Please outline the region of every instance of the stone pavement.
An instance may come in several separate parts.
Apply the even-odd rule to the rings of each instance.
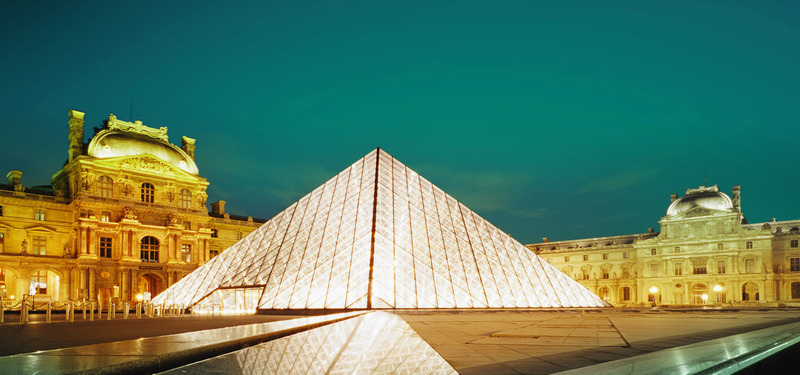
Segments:
[[[606,309],[588,310],[584,313],[576,311],[542,311],[462,312],[399,313],[431,346],[461,374],[549,374],[724,337],[789,323],[800,322],[800,310],[732,311],[700,310],[626,310],[610,308]]]
[[[662,363],[669,366],[671,358],[682,357],[698,348],[723,348],[727,359],[736,358],[757,346],[742,346],[746,342],[762,344],[773,339],[785,341],[786,335],[800,337],[800,309],[735,310],[625,309],[608,308],[587,310],[454,310],[392,311],[408,323],[412,329],[460,374],[547,374],[578,369],[606,369],[607,373],[619,373],[619,364],[632,368],[643,363]],[[88,342],[109,342],[160,334],[173,330],[195,331],[213,324],[234,324],[254,320],[286,319],[286,316],[247,316],[159,318],[135,320],[16,325],[0,325],[0,335],[16,339],[1,341],[29,348],[59,347],[83,345]],[[150,351],[157,347],[160,356],[185,344],[185,339],[177,340],[162,336],[144,348],[135,340],[105,345],[139,348],[138,356],[154,355]],[[229,340],[240,340],[242,333],[232,328],[220,330],[217,336]],[[59,353],[36,353],[34,358],[56,357]],[[65,360],[85,349],[70,348],[74,353],[59,357]],[[13,357],[0,357],[0,364],[13,365],[8,359]],[[4,344],[6,351],[12,345]],[[71,358],[78,362],[79,355]]]

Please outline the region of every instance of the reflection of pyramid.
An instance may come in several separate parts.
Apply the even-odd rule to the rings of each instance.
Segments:
[[[488,308],[511,307],[602,307],[606,303],[479,216],[382,150],[376,149],[274,217],[261,227],[184,278],[154,299],[155,303],[188,305],[215,303],[238,309],[317,309],[368,308]]]

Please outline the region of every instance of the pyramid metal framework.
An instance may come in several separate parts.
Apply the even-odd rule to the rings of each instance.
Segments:
[[[153,303],[200,307],[215,304],[238,310],[277,309],[475,308],[602,307],[608,304],[421,176],[379,148],[368,154],[156,297]]]

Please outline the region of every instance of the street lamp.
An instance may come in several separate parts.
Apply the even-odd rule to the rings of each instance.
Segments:
[[[657,294],[659,290],[656,286],[652,286],[649,290],[653,297],[652,298],[652,304],[654,308],[657,305],[656,300],[656,292]]]
[[[724,289],[718,284],[714,286],[713,289],[716,293],[717,295],[717,302],[720,303],[720,292]]]

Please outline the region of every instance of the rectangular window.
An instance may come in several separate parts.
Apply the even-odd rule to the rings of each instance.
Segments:
[[[218,230],[216,229],[211,229],[211,237],[214,238],[218,238]]]
[[[184,228],[187,230],[191,230],[191,222],[189,221],[184,221]]]
[[[651,249],[650,254],[651,255],[657,255],[657,249]]]
[[[755,263],[754,259],[746,259],[745,262],[745,272],[748,273],[753,273],[754,271],[754,267]]]
[[[31,287],[35,290],[35,294],[47,294],[47,271],[43,270],[38,270],[31,275],[31,279],[30,283]]]
[[[800,258],[790,258],[790,271],[795,272],[800,271]]]
[[[724,244],[722,243],[718,243],[717,246],[717,250],[724,250]]]
[[[679,247],[674,247],[674,253],[679,253],[681,252],[681,248]]]
[[[650,271],[651,277],[657,277],[658,275],[658,265],[656,264],[651,264],[650,267]]]
[[[753,242],[748,241],[747,243],[746,241],[746,249],[753,249]]]
[[[588,255],[583,255],[583,259],[584,261],[588,261]]]
[[[629,257],[627,250],[626,252],[624,252],[622,253],[623,259],[628,259]]]
[[[4,251],[4,233],[0,232],[0,253],[3,253]]]
[[[602,272],[602,278],[605,279],[609,279],[609,270],[607,269],[603,269]]]
[[[694,261],[693,264],[693,274],[706,274],[707,272],[707,265],[705,261]]]
[[[36,255],[47,255],[47,242],[45,236],[33,236],[32,253]]]
[[[38,220],[42,221],[46,220],[45,215],[45,210],[43,209],[35,209],[34,214],[34,220]]]
[[[238,231],[236,233],[236,239],[238,240],[242,239],[242,232]]]
[[[794,299],[800,299],[800,282],[795,282],[791,283],[791,298]]]
[[[682,263],[674,263],[674,273],[677,277],[678,276],[682,275]]]
[[[602,255],[602,259],[607,260],[608,258],[608,253],[603,253]]]
[[[632,290],[628,287],[624,287],[623,290],[623,300],[625,301],[629,301],[631,298],[630,291]]]
[[[793,248],[797,248],[798,246],[798,240],[791,240],[790,245]]]
[[[189,244],[182,244],[181,247],[181,257],[183,261],[187,263],[191,262],[191,245]]]
[[[622,268],[622,278],[630,278],[630,268],[626,266]]]
[[[209,250],[209,259],[211,259],[219,255],[219,250]]]
[[[564,258],[564,262],[569,262],[569,256],[565,256]]]
[[[717,260],[717,271],[719,274],[723,274],[726,273],[726,261],[724,260]]]
[[[106,222],[110,222],[111,220],[110,215],[111,217],[111,213],[108,211],[102,211],[101,214],[101,221]]]
[[[584,269],[583,271],[582,269],[582,279],[584,280],[588,280],[589,278],[589,274],[588,270]]]
[[[100,257],[105,258],[111,258],[112,256],[112,238],[106,237],[100,237]]]
[[[3,216],[3,208],[4,207],[0,206],[0,216]]]

